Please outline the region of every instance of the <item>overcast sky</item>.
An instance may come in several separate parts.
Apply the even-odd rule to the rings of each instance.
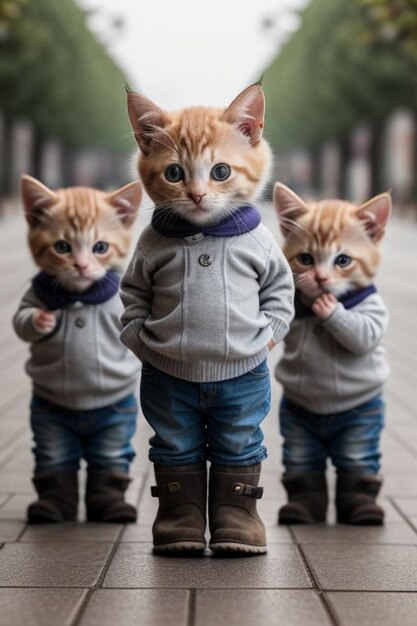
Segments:
[[[99,36],[127,74],[131,88],[139,90],[168,110],[190,105],[199,104],[224,106],[242,89],[259,78],[263,68],[275,55],[281,43],[299,24],[296,11],[306,4],[306,0],[97,0],[77,0],[83,7],[95,11],[89,19],[89,25]],[[273,17],[274,27],[265,28],[264,22]]]

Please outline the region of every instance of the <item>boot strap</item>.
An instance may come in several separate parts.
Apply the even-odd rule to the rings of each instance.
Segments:
[[[261,499],[263,495],[263,487],[257,487],[244,483],[238,482],[233,484],[232,488],[232,492],[234,495],[247,496],[252,497],[257,499]]]
[[[151,486],[151,493],[152,497],[158,497],[175,493],[181,491],[181,486],[179,482],[172,482],[164,485],[158,486]]]

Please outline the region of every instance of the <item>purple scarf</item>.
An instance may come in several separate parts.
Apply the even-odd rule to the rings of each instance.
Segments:
[[[234,211],[232,215],[228,216],[216,224],[210,226],[196,225],[189,222],[178,215],[167,217],[167,209],[156,207],[153,213],[152,220],[152,226],[159,234],[170,237],[184,237],[200,233],[217,237],[226,237],[240,235],[250,231],[257,227],[261,221],[261,217],[257,209],[251,205],[245,205]]]
[[[370,285],[367,287],[347,292],[338,298],[338,301],[343,304],[345,309],[351,309],[373,293],[377,293],[377,289],[374,285]],[[301,298],[299,290],[296,290],[295,295],[295,319],[300,319],[314,315],[310,307],[305,305],[301,302]]]
[[[64,308],[70,304],[79,301],[88,305],[93,305],[102,303],[108,300],[116,294],[119,288],[120,276],[116,271],[109,270],[104,277],[96,281],[85,291],[81,293],[69,291],[57,283],[57,277],[48,274],[42,271],[37,274],[32,281],[32,287],[37,297],[41,300],[48,310],[54,310]]]

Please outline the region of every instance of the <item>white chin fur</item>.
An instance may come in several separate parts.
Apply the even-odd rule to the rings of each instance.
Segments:
[[[355,289],[355,285],[354,285],[350,283],[345,284],[327,285],[325,290],[330,293],[336,297],[340,297],[346,293]]]
[[[189,208],[182,208],[177,210],[177,213],[184,219],[196,225],[207,225],[216,223],[226,217],[229,212],[229,208],[225,207],[205,208],[198,208],[193,206]]]
[[[66,277],[62,282],[65,288],[71,291],[82,293],[92,286],[93,283],[102,278],[104,274],[92,277],[78,276],[70,277]]]

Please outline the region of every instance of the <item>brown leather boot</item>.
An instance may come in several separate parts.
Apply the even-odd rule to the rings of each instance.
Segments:
[[[382,484],[382,477],[375,475],[363,475],[346,473],[337,475],[336,501],[337,521],[341,523],[356,525],[382,525],[384,520],[384,512],[382,508],[376,504],[376,499]]]
[[[266,539],[265,528],[257,512],[257,500],[262,497],[263,489],[258,486],[261,464],[237,467],[225,467],[211,466],[209,486],[209,521],[211,536],[209,548],[217,553],[266,554]]]
[[[86,494],[85,498],[87,513],[87,520],[91,522],[124,523],[132,523],[136,521],[137,515],[136,508],[131,504],[125,502],[124,494],[131,480],[127,474],[88,469],[87,476]]]
[[[151,488],[152,497],[159,497],[159,507],[153,526],[154,553],[193,552],[202,552],[206,547],[205,531],[206,525],[207,491],[207,475],[206,462],[183,466],[174,466],[155,464],[154,469],[157,486]]]
[[[75,520],[77,515],[78,495],[78,487],[77,472],[47,472],[38,474],[33,477],[33,483],[38,494],[39,499],[29,505],[27,512],[28,522],[32,524],[52,523]]]
[[[328,503],[327,485],[324,473],[303,474],[283,476],[282,483],[288,494],[288,503],[281,507],[278,514],[278,523],[282,525],[287,524],[309,524],[319,522],[325,522]]]

